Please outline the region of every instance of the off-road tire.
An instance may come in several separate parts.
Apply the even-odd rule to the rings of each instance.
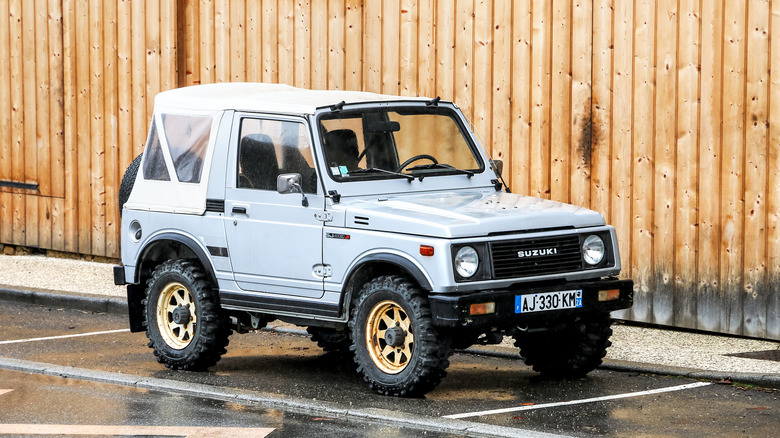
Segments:
[[[229,318],[220,307],[218,293],[207,278],[205,273],[198,263],[185,260],[169,260],[157,266],[147,283],[146,296],[143,301],[147,331],[148,343],[158,361],[170,369],[202,371],[216,364],[225,353],[229,335],[233,332],[229,325]],[[190,318],[188,324],[175,324],[171,303],[175,301],[179,304],[178,309],[186,306]],[[167,303],[167,310],[162,308]]]
[[[611,344],[609,340],[612,333],[611,325],[612,321],[608,313],[599,313],[579,316],[569,321],[564,321],[550,327],[549,331],[528,333],[520,332],[515,335],[515,346],[520,348],[520,354],[523,358],[525,364],[531,366],[544,377],[557,378],[578,378],[584,376],[601,364],[607,349]]]
[[[122,213],[123,207],[129,198],[130,194],[132,191],[137,174],[140,167],[140,163],[142,158],[142,154],[139,154],[131,163],[126,170],[120,184],[118,195],[118,202],[120,217]]]
[[[310,339],[326,352],[340,354],[344,354],[349,353],[351,344],[351,342],[348,331],[341,331],[329,328],[315,327],[309,326],[306,331],[310,334]]]
[[[434,388],[446,374],[450,352],[448,339],[436,332],[426,298],[416,286],[404,277],[394,275],[378,277],[366,283],[355,299],[349,324],[352,343],[351,348],[358,371],[374,391],[384,395],[407,397],[421,396]],[[377,335],[388,332],[387,321],[392,321],[399,328],[395,333],[403,332],[403,345],[396,347],[387,344],[384,337]]]

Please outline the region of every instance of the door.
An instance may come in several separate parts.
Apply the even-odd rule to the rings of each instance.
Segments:
[[[323,295],[322,260],[322,237],[323,223],[317,218],[324,208],[324,197],[317,181],[309,132],[302,119],[275,119],[236,114],[228,172],[229,183],[226,189],[225,224],[229,253],[236,283],[244,291],[295,297],[319,298]],[[279,194],[276,190],[277,176],[290,173],[301,174],[301,193]]]

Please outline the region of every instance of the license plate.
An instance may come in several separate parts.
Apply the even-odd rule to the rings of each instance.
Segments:
[[[515,303],[515,313],[526,313],[575,308],[582,308],[582,290],[571,290],[569,291],[562,291],[520,295],[516,296]]]

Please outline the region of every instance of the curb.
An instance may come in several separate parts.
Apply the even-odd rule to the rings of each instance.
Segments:
[[[598,367],[602,369],[623,372],[676,376],[702,380],[722,381],[726,384],[733,382],[768,388],[780,389],[780,374],[765,374],[710,371],[661,365],[607,359]],[[123,315],[127,315],[127,304],[124,298],[109,298],[93,295],[66,293],[48,290],[26,289],[15,289],[0,287],[0,300],[5,300],[40,305],[61,307],[80,310]],[[510,359],[516,360],[520,358],[519,354],[492,348],[476,348],[472,347],[461,351],[462,353]],[[306,330],[302,329],[273,326],[268,326],[262,330],[308,336]]]
[[[398,427],[476,437],[504,437],[557,438],[565,436],[555,434],[441,417],[429,417],[407,412],[401,412],[375,408],[363,408],[355,409],[332,402],[295,398],[266,393],[164,379],[136,376],[120,373],[94,370],[0,357],[0,369],[28,372],[81,380],[113,384],[216,400],[252,403],[268,409],[276,409],[309,415],[317,415],[333,417],[359,423],[375,424],[379,423]]]

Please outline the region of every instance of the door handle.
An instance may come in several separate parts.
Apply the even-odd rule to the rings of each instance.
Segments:
[[[237,214],[246,214],[247,212],[247,210],[246,206],[233,206],[232,209],[232,213]]]

